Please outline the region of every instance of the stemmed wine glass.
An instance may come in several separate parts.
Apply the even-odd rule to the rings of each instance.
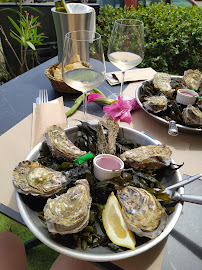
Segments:
[[[122,95],[125,73],[125,71],[134,67],[141,63],[143,59],[144,55],[144,26],[143,22],[138,20],[132,19],[119,19],[115,21],[110,40],[108,50],[108,60],[122,71],[122,78],[120,90],[120,95],[124,100],[129,98],[124,98],[123,93]],[[117,98],[119,95],[113,94],[108,97],[111,98]]]
[[[106,69],[101,37],[101,35],[96,32],[84,30],[77,31],[73,31],[66,34],[65,37],[63,52],[62,69],[62,73],[63,79],[67,85],[79,91],[83,92],[83,106],[84,118],[86,121],[87,101],[87,91],[91,90],[100,85],[104,81]]]

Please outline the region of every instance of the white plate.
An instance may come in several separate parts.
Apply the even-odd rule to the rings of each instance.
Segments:
[[[16,192],[16,198],[18,207],[21,215],[25,223],[32,233],[42,242],[54,250],[60,253],[76,258],[83,260],[100,262],[103,261],[111,261],[125,259],[139,254],[144,252],[153,247],[163,240],[171,231],[174,227],[181,213],[182,209],[182,205],[179,201],[175,207],[175,211],[169,216],[168,222],[164,230],[158,237],[143,244],[137,247],[135,251],[128,250],[122,252],[116,253],[106,247],[99,247],[92,249],[88,248],[85,252],[80,248],[76,249],[72,249],[64,246],[51,239],[47,229],[45,225],[41,221],[38,216],[36,212],[30,209],[23,201],[21,195]],[[130,139],[142,145],[157,144],[155,140],[142,133],[132,129],[124,127],[120,127],[120,135],[124,135],[125,139]],[[162,184],[165,186],[169,186],[182,180],[179,170],[177,170],[172,177],[166,178],[164,177]],[[39,151],[42,146],[42,142],[37,145],[34,148],[28,155],[25,159],[32,161],[39,157]],[[72,127],[65,130],[69,138],[73,140],[75,139],[77,135],[78,127]],[[184,188],[180,188],[179,191],[182,195],[184,192]]]
[[[169,122],[162,118],[154,114],[153,114],[145,109],[141,101],[140,102],[141,94],[141,88],[145,85],[146,81],[145,81],[141,83],[140,83],[136,89],[135,92],[135,97],[138,103],[145,112],[157,121],[166,126],[169,127]],[[186,132],[201,133],[202,131],[202,129],[196,128],[194,128],[178,124],[177,125],[178,129],[181,131]],[[171,78],[175,79],[180,78],[182,78],[182,76],[171,76]],[[152,78],[151,80],[147,80],[150,82],[152,82]]]

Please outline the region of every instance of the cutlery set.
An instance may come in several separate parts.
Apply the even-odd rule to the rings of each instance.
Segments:
[[[39,97],[36,98],[36,106],[38,106],[43,103],[47,103],[48,101],[48,94],[47,89],[45,89],[41,90],[43,89],[39,90]]]

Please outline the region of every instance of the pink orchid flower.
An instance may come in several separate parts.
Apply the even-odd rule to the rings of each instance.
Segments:
[[[103,111],[111,116],[115,121],[120,119],[121,122],[124,122],[131,123],[132,119],[132,117],[130,113],[130,111],[140,108],[140,107],[135,98],[131,100],[123,100],[119,95],[118,97],[118,101],[114,103],[109,106],[105,106],[103,109]]]
[[[93,102],[95,102],[99,104],[106,105],[110,105],[115,102],[118,100],[116,100],[107,98],[103,95],[96,93],[94,93],[90,92],[90,95],[88,97],[88,103]]]
[[[104,98],[106,97],[100,94],[96,93],[94,93],[90,92],[90,94],[88,98],[88,103],[92,102],[96,102],[96,99],[99,98]]]

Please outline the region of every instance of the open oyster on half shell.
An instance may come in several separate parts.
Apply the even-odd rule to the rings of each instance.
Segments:
[[[90,209],[92,200],[90,194],[89,182],[85,179],[75,181],[75,186],[68,189],[66,193],[59,196],[53,199],[48,199],[46,204],[44,207],[44,217],[46,221],[48,227],[48,231],[54,234],[58,233],[63,235],[64,234],[69,234],[76,233],[83,230],[87,226],[89,221]]]
[[[163,95],[161,96],[157,96],[147,97],[145,98],[145,102],[143,102],[143,106],[149,111],[151,111],[155,113],[157,113],[167,109],[167,105],[168,101],[166,97]]]
[[[199,88],[201,81],[202,77],[202,73],[198,70],[197,69],[195,70],[190,69],[184,72],[183,81],[187,88],[188,87],[190,89],[196,90],[196,92]]]
[[[121,153],[120,157],[125,163],[125,164],[129,165],[135,169],[136,170],[150,170],[154,171],[163,167],[168,166],[170,165],[171,161],[171,156],[172,152],[169,147],[168,147],[164,145],[149,145],[147,146],[142,146],[131,150],[125,151],[122,155]]]
[[[64,130],[61,128],[55,125],[52,126],[47,129],[47,133],[44,134],[47,144],[53,156],[54,156],[57,158],[63,158],[69,160],[77,159],[78,158],[81,156],[86,154],[86,152],[81,150],[72,143],[68,138]]]
[[[154,87],[158,89],[163,93],[169,96],[172,96],[173,92],[174,94],[175,89],[172,89],[171,84],[171,76],[169,74],[165,73],[156,73],[153,78]]]
[[[122,207],[123,216],[128,228],[137,234],[138,236],[142,237],[144,236],[152,239],[157,237],[162,232],[166,225],[167,221],[167,215],[164,209],[158,201],[154,196],[144,189],[131,186],[128,186],[116,191],[120,203]]]
[[[182,117],[184,121],[188,126],[192,126],[197,127],[202,126],[202,114],[201,110],[191,105],[188,105],[187,107],[183,109],[182,116]]]
[[[34,196],[40,196],[47,197],[66,189],[66,185],[65,184],[68,180],[66,176],[62,173],[51,169],[44,166],[37,162],[31,162],[27,160],[19,163],[15,168],[13,172],[13,183],[19,193],[22,193],[27,195],[30,194]]]

